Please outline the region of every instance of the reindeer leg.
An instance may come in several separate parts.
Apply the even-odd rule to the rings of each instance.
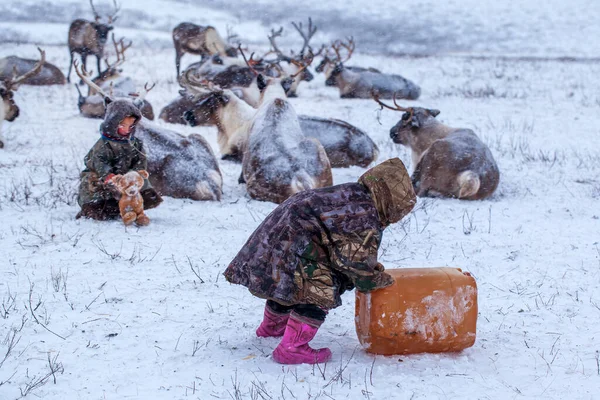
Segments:
[[[179,49],[177,47],[176,50],[176,55],[175,62],[176,64],[177,78],[179,78],[180,72],[180,63],[182,55]]]
[[[84,51],[82,54],[81,52],[82,66],[82,70],[87,70],[86,63],[87,59],[87,55]],[[84,84],[83,80],[81,79],[79,84],[82,85]]]
[[[2,133],[2,121],[0,121],[0,149],[4,148],[4,139]]]
[[[101,58],[99,56],[95,56],[97,57],[97,68],[98,76],[100,76],[101,70]]]
[[[70,83],[70,76],[73,64],[74,52],[70,52],[70,61],[67,78],[67,82]]]

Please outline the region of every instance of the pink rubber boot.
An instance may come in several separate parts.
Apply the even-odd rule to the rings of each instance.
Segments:
[[[267,305],[265,305],[264,314],[264,318],[261,324],[256,331],[256,335],[259,337],[280,337],[284,334],[290,313],[279,313],[274,311]]]
[[[331,351],[327,348],[318,349],[318,350],[311,348],[308,344],[315,336],[322,322],[318,320],[302,317],[294,312],[292,312],[288,320],[286,328],[282,340],[273,353],[273,359],[277,362],[283,364],[300,364],[304,363],[311,364],[327,362],[331,359],[332,355]]]

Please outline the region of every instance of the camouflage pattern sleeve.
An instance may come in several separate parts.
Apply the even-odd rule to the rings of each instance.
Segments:
[[[358,291],[367,292],[389,286],[393,283],[393,278],[384,272],[384,268],[377,260],[377,253],[381,240],[382,232],[374,229],[370,229],[362,232],[354,233],[349,236],[332,237],[333,243],[331,254],[332,267],[336,270],[350,278]]]
[[[93,151],[91,157],[91,169],[96,172],[102,183],[108,174],[112,173],[113,165],[114,155],[109,145],[102,143],[101,145],[96,147]]]

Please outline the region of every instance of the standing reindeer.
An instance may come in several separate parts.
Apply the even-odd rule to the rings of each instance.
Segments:
[[[350,59],[355,49],[355,44],[352,38],[349,38],[348,42],[337,41],[332,44],[330,49],[336,55],[330,56],[328,51],[323,60],[316,69],[317,72],[325,72],[327,86],[337,86],[339,90],[341,98],[370,98],[374,95],[386,99],[390,99],[394,96],[400,99],[404,99],[415,100],[419,98],[421,91],[419,86],[407,79],[399,75],[385,74],[373,68],[345,67],[344,63]],[[346,50],[347,54],[345,59],[342,58],[341,53],[342,48]]]
[[[29,71],[19,76],[14,75],[11,79],[4,78],[0,80],[0,98],[1,102],[0,107],[0,149],[4,147],[4,140],[2,136],[2,124],[4,120],[11,122],[15,120],[19,115],[20,111],[18,106],[14,103],[14,92],[18,89],[20,85],[40,72],[45,62],[45,51],[38,48],[41,57],[35,66]]]
[[[70,55],[70,61],[69,70],[67,76],[67,81],[70,82],[71,69],[73,62],[74,53],[81,54],[82,65],[85,69],[88,55],[96,56],[97,60],[97,71],[101,72],[101,60],[104,55],[104,47],[107,41],[109,32],[113,29],[112,24],[118,19],[117,14],[120,8],[115,0],[113,0],[114,8],[114,13],[108,17],[108,23],[101,23],[101,16],[97,13],[93,4],[93,0],[89,1],[96,20],[93,22],[82,19],[77,19],[71,23],[68,35],[68,43]]]
[[[479,200],[487,198],[493,194],[499,183],[500,174],[496,163],[490,150],[472,130],[463,128],[452,128],[441,123],[434,118],[441,112],[439,110],[416,107],[406,108],[398,105],[394,97],[394,106],[387,105],[374,96],[380,107],[403,112],[402,118],[390,131],[390,136],[394,142],[409,147],[412,151],[413,168],[412,181],[416,194],[421,197],[446,197],[470,200]]]
[[[176,55],[175,63],[178,78],[180,74],[180,64],[182,56],[187,53],[199,55],[203,58],[215,54],[219,54],[223,56],[237,57],[237,50],[229,45],[219,34],[217,30],[211,26],[201,26],[186,22],[182,22],[174,28],[172,33]]]

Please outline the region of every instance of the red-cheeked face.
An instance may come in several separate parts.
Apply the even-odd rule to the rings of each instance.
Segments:
[[[117,129],[117,133],[122,136],[127,136],[131,133],[132,129],[135,124],[136,120],[136,118],[132,116],[128,116],[123,119],[119,124]]]

